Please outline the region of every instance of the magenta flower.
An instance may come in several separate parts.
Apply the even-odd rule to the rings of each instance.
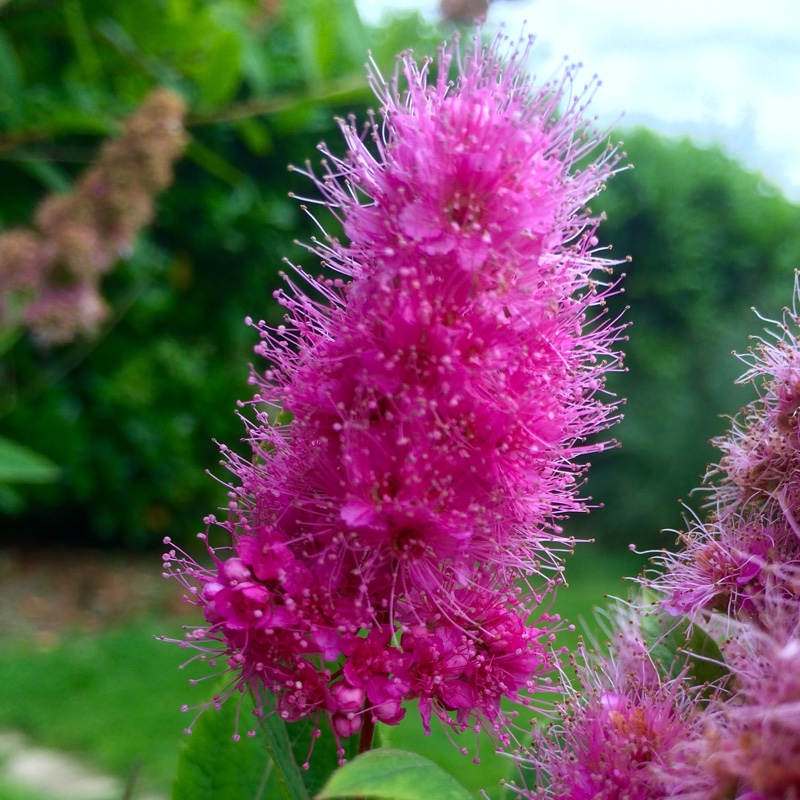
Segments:
[[[730,514],[722,520],[717,517],[706,523],[698,523],[681,536],[682,549],[675,553],[665,553],[655,557],[652,562],[667,568],[662,572],[657,572],[650,584],[664,594],[663,607],[674,616],[687,615],[693,620],[702,612],[719,611],[732,618],[743,617],[750,618],[757,614],[766,592],[772,586],[792,587],[791,591],[800,590],[800,565],[797,536],[784,519],[771,522],[751,509],[746,518]]]
[[[699,522],[680,535],[681,551],[658,555],[653,561],[664,570],[648,583],[665,594],[664,606],[673,614],[688,614],[694,619],[698,613],[715,610],[726,611],[730,617],[745,616],[757,619],[765,594],[773,590],[795,596],[800,592],[800,375],[800,343],[796,334],[800,321],[797,311],[785,310],[783,321],[775,323],[779,331],[772,341],[765,339],[743,359],[751,365],[740,381],[754,383],[759,396],[734,420],[730,432],[714,441],[723,456],[705,479],[712,511],[707,522]],[[796,279],[795,298],[800,297],[800,289]]]
[[[785,310],[783,320],[774,323],[779,332],[774,338],[761,340],[756,348],[741,358],[751,366],[739,381],[753,383],[759,394],[758,398],[747,406],[739,419],[735,420],[729,433],[714,442],[724,455],[710,477],[719,476],[720,507],[736,509],[748,504],[754,504],[770,513],[774,506],[800,540],[800,342],[797,337],[800,326],[797,303],[800,293],[796,278],[794,311]]]
[[[800,647],[800,599],[781,593],[770,593],[764,603],[758,625],[751,621],[730,624],[729,636],[724,647],[725,661],[731,672],[730,691],[715,698],[707,710],[702,734],[683,743],[677,750],[678,757],[666,772],[673,796],[692,800],[711,797],[730,797],[739,800],[786,800],[800,796]]]
[[[603,394],[604,374],[619,361],[613,346],[621,326],[601,316],[610,264],[594,254],[596,220],[581,209],[613,172],[618,156],[609,148],[580,171],[574,168],[598,143],[583,122],[580,96],[558,116],[559,103],[571,92],[570,75],[559,85],[532,86],[521,70],[528,50],[502,63],[499,39],[488,48],[477,41],[460,59],[455,84],[447,76],[457,48],[442,48],[435,80],[406,54],[391,85],[371,73],[383,119],[362,139],[353,123],[342,123],[348,156],[328,156],[323,178],[306,171],[349,237],[348,245],[331,239],[309,249],[348,280],[314,280],[296,268],[303,281],[329,301],[324,306],[291,281],[278,298],[288,311],[286,325],[273,330],[261,322],[259,351],[272,365],[257,376],[247,458],[222,448],[235,478],[227,521],[208,520],[230,534],[234,548],[209,548],[216,567],[209,572],[171,549],[165,560],[204,611],[208,624],[191,641],[224,653],[234,673],[232,686],[255,689],[262,713],[274,706],[284,718],[328,716],[338,737],[403,718],[402,702],[418,698],[426,730],[433,715],[459,731],[482,723],[503,739],[501,698],[519,699],[553,670],[552,631],[557,621],[540,612],[534,625],[529,613],[558,582],[559,551],[573,547],[558,525],[564,514],[584,508],[575,457],[605,448],[585,439],[615,421],[616,405]],[[531,574],[538,592],[518,594],[517,584]]]
[[[578,686],[572,689],[566,680],[567,701],[561,709],[562,721],[553,725],[545,732],[536,732],[528,757],[521,761],[526,771],[536,769],[536,788],[516,790],[524,797],[566,800],[658,800],[669,796],[663,770],[670,762],[673,750],[691,737],[697,725],[698,709],[694,695],[683,673],[675,678],[664,677],[650,656],[633,619],[617,620],[621,627],[610,655],[587,654],[581,646],[576,664]]]
[[[685,615],[716,637],[722,653],[720,666],[729,674],[726,684],[703,708],[704,725],[676,746],[662,772],[670,796],[687,800],[730,798],[737,800],[787,800],[800,796],[800,563],[800,527],[798,521],[800,450],[800,343],[797,338],[799,285],[796,278],[794,311],[786,310],[773,340],[765,339],[744,358],[751,367],[741,380],[755,383],[759,395],[734,422],[729,433],[715,441],[723,456],[706,478],[712,512],[706,522],[696,522],[680,539],[683,549],[676,554],[664,553],[653,560],[665,570],[645,582],[663,593],[662,606],[674,616]]]

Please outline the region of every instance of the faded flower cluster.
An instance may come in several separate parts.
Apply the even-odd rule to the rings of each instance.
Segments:
[[[743,359],[750,366],[741,381],[754,383],[758,396],[733,421],[729,433],[714,442],[723,455],[707,476],[708,515],[680,535],[680,550],[655,556],[655,569],[642,582],[661,599],[649,608],[650,619],[660,610],[664,632],[686,630],[690,638],[681,645],[683,667],[658,662],[657,652],[664,653],[664,636],[650,639],[644,649],[649,655],[653,676],[643,683],[639,668],[616,670],[599,691],[595,671],[579,671],[580,693],[565,712],[565,722],[546,735],[527,761],[539,771],[539,785],[528,797],[616,800],[620,798],[682,798],[690,800],[793,800],[800,796],[800,458],[800,290],[796,284],[794,306]],[[620,637],[615,653],[630,652],[630,638]],[[706,685],[699,678],[710,664],[714,675]]]
[[[98,289],[102,276],[131,251],[137,233],[153,220],[155,196],[171,183],[173,163],[182,153],[187,141],[183,126],[185,103],[178,95],[166,89],[153,90],[136,112],[123,123],[121,136],[104,143],[97,161],[83,173],[69,193],[48,196],[35,212],[35,227],[10,229],[0,234],[0,328],[23,324],[43,345],[64,344],[81,335],[92,334],[107,316],[107,307]]]
[[[165,554],[166,568],[184,583],[207,622],[186,637],[206,660],[225,660],[233,674],[227,692],[253,689],[260,714],[276,712],[285,720],[329,720],[338,738],[361,732],[368,745],[374,722],[399,723],[408,700],[417,700],[427,730],[434,715],[458,732],[483,726],[504,738],[500,701],[546,685],[554,668],[551,644],[558,621],[547,614],[546,596],[560,580],[560,554],[574,544],[560,530],[559,519],[584,507],[578,494],[583,470],[575,458],[605,447],[585,440],[615,420],[617,404],[604,393],[604,374],[619,364],[614,345],[621,326],[603,314],[611,263],[597,256],[596,220],[583,208],[616,169],[616,149],[600,148],[583,115],[588,92],[574,97],[570,73],[554,84],[532,85],[523,70],[531,43],[504,59],[502,37],[487,47],[476,38],[471,48],[442,47],[436,65],[402,55],[390,83],[372,65],[369,76],[382,108],[361,133],[352,120],[340,123],[348,152],[341,159],[325,148],[322,173],[300,169],[315,185],[321,203],[342,224],[347,243],[328,237],[308,248],[337,277],[313,279],[297,267],[278,298],[287,311],[286,324],[274,329],[261,322],[259,352],[270,365],[254,378],[246,458],[223,448],[233,479],[227,519],[208,518],[209,534],[220,527],[232,543],[209,549],[215,565],[207,570],[173,548]]]

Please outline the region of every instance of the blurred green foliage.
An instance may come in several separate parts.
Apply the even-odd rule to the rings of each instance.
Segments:
[[[294,239],[308,240],[318,230],[287,195],[291,189],[304,193],[302,180],[287,172],[287,164],[312,159],[319,140],[340,138],[334,116],[354,112],[363,118],[372,99],[362,69],[369,48],[385,71],[392,70],[396,51],[425,37],[417,16],[401,18],[385,29],[368,30],[361,23],[352,0],[294,0],[282,4],[242,0],[147,0],[133,5],[102,0],[56,3],[19,0],[0,7],[0,187],[0,228],[25,224],[44,193],[65,189],[95,155],[101,142],[156,84],[175,88],[189,101],[191,142],[172,188],[160,197],[158,219],[127,261],[105,280],[103,290],[117,315],[99,340],[43,352],[22,340],[0,362],[0,424],[3,434],[50,458],[62,468],[61,479],[52,485],[25,487],[0,503],[0,529],[7,540],[106,540],[131,546],[155,545],[165,533],[186,541],[198,530],[204,515],[225,504],[224,487],[204,473],[210,469],[224,479],[214,439],[235,447],[244,430],[234,413],[237,401],[248,396],[248,366],[257,337],[242,322],[246,315],[278,321],[280,313],[272,299],[283,257],[315,267]]]
[[[661,529],[682,526],[681,498],[695,509],[704,502],[701,493],[689,496],[716,455],[708,439],[726,431],[731,416],[752,398],[752,388],[733,385],[746,368],[731,352],[746,353],[749,337],[760,333],[764,326],[751,309],[755,307],[764,316],[776,318],[792,297],[793,269],[800,267],[800,209],[716,148],[699,148],[687,140],[668,140],[641,128],[621,135],[633,169],[617,175],[593,206],[608,213],[599,235],[603,242],[613,243],[613,257],[632,256],[632,263],[625,267],[624,292],[610,303],[612,316],[631,306],[624,316],[631,324],[624,343],[626,372],[611,376],[609,387],[626,400],[623,422],[612,432],[623,447],[595,457],[586,491],[606,507],[573,522],[572,531],[612,546],[633,542],[642,547],[671,545],[673,537],[657,535]]]
[[[188,542],[206,514],[225,504],[225,486],[204,474],[209,470],[225,481],[214,439],[235,447],[244,432],[235,405],[249,394],[247,379],[255,336],[243,323],[245,315],[277,322],[281,314],[272,299],[283,257],[316,268],[294,240],[308,240],[317,229],[287,192],[307,193],[303,179],[286,171],[287,164],[314,160],[315,145],[324,138],[337,150],[336,114],[363,117],[372,100],[362,70],[368,48],[385,74],[392,71],[395,53],[409,46],[431,53],[440,36],[410,15],[375,31],[361,24],[352,0],[149,0],[128,4],[107,0],[12,0],[0,6],[0,229],[26,223],[45,193],[65,190],[154,84],[178,90],[190,104],[188,126],[192,139],[172,188],[160,197],[158,218],[126,262],[107,278],[102,288],[116,315],[99,340],[46,351],[20,340],[0,360],[0,434],[45,456],[61,468],[56,483],[26,485],[0,497],[0,528],[4,540],[108,541],[129,546],[153,546],[166,534]],[[609,213],[600,233],[618,255],[633,255],[623,294],[611,303],[615,313],[630,303],[627,372],[613,377],[610,387],[629,400],[615,434],[624,447],[596,457],[587,491],[606,507],[572,523],[570,531],[616,546],[629,541],[653,545],[660,528],[680,525],[679,496],[685,499],[714,454],[707,440],[726,428],[718,413],[734,413],[749,397],[731,385],[743,367],[727,353],[747,347],[747,335],[761,327],[749,307],[774,316],[790,297],[792,268],[800,265],[800,210],[719,152],[635,130],[625,140],[636,169],[619,175],[596,205]]]

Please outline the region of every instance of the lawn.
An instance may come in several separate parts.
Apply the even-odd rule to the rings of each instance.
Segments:
[[[140,766],[139,788],[169,795],[187,718],[178,711],[182,703],[192,701],[186,674],[178,669],[188,653],[171,644],[152,640],[153,634],[180,636],[180,622],[148,617],[96,635],[78,633],[64,636],[47,646],[19,638],[6,641],[0,655],[0,727],[22,732],[37,744],[71,752],[100,769],[125,780]],[[481,747],[481,765],[473,766],[471,757],[463,757],[437,728],[429,739],[422,736],[418,717],[412,712],[400,727],[384,730],[383,743],[402,748],[414,749],[442,764],[475,792],[484,787],[495,797],[498,781],[508,772],[509,759],[495,755],[485,744]],[[624,595],[623,574],[639,569],[635,561],[610,557],[587,545],[584,553],[566,566],[570,585],[560,592],[555,610],[580,626],[580,618],[590,618],[592,605],[602,604],[605,594]],[[563,642],[573,646],[578,634],[564,634]]]

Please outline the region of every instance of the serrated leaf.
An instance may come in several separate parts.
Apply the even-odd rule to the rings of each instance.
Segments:
[[[45,457],[24,446],[10,440],[4,437],[0,437],[0,483],[47,483],[55,481],[59,477],[60,471],[58,466]]]
[[[289,798],[277,785],[271,785],[275,766],[265,751],[261,736],[243,737],[238,743],[231,740],[236,725],[237,703],[233,698],[218,710],[210,709],[204,712],[193,727],[193,732],[180,751],[177,776],[173,783],[172,800],[259,800]]]
[[[276,715],[267,716],[253,737],[243,737],[237,743],[232,740],[238,714],[240,730],[246,725],[253,707],[251,697],[237,697],[230,698],[219,710],[209,709],[201,715],[180,754],[178,772],[173,788],[173,800],[307,800],[320,789],[337,766],[340,757],[337,744],[329,726],[324,725],[318,734],[314,735],[315,725],[309,720],[286,724]],[[355,754],[358,736],[341,742],[345,750],[342,758],[352,758]],[[282,761],[282,769],[277,768],[269,753],[273,753]],[[298,768],[310,758],[312,766],[306,770]]]
[[[417,754],[396,750],[380,748],[361,755],[335,772],[316,800],[332,800],[336,798],[368,797],[382,800],[472,800],[470,793],[449,774],[428,759]]]

